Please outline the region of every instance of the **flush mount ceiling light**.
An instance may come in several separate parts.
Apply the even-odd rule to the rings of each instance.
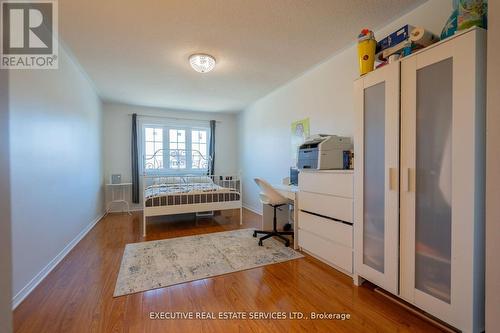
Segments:
[[[205,73],[209,72],[215,68],[216,61],[214,57],[210,55],[206,54],[194,54],[189,57],[189,61],[192,68],[196,71],[200,73]]]

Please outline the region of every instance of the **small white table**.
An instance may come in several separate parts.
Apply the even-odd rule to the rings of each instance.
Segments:
[[[111,194],[111,200],[107,205],[105,216],[109,213],[111,209],[113,204],[116,203],[125,204],[127,209],[127,214],[131,215],[129,202],[126,198],[126,189],[132,185],[132,183],[120,183],[116,184],[106,184],[106,187],[110,190]]]

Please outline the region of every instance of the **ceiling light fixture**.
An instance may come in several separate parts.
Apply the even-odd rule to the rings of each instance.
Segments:
[[[194,54],[189,57],[189,61],[192,68],[196,71],[200,73],[206,73],[212,71],[215,67],[216,61],[214,57],[210,55],[206,54]]]

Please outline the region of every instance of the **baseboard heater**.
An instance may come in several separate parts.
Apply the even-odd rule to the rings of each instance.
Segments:
[[[205,211],[201,212],[196,212],[196,217],[213,217],[214,215],[214,211]]]

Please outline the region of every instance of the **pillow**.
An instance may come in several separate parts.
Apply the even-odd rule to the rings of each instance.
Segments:
[[[155,179],[155,184],[159,185],[166,184],[179,184],[184,182],[183,179],[183,177],[177,176],[162,176]]]
[[[213,183],[213,181],[211,177],[210,176],[202,175],[193,175],[191,176],[186,176],[184,179],[186,183]]]

